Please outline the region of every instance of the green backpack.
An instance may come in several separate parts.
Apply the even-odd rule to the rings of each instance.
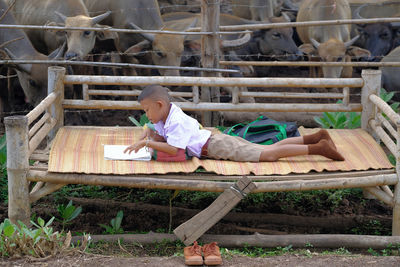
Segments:
[[[238,136],[243,138],[253,143],[265,145],[269,145],[275,143],[288,137],[300,136],[295,122],[279,122],[268,118],[264,116],[260,116],[255,120],[247,124],[241,123],[235,125],[225,130],[224,133],[233,136]]]

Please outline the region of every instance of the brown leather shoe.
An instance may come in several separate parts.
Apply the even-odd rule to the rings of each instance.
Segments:
[[[193,246],[189,246],[184,248],[184,252],[185,262],[186,265],[203,265],[203,258],[201,252],[202,247],[197,244],[197,240],[196,242],[195,240]]]
[[[204,264],[207,265],[218,265],[222,264],[222,260],[219,248],[216,242],[212,242],[212,243],[204,245],[202,249],[204,258]]]

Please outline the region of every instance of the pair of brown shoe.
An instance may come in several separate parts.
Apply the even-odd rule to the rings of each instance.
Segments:
[[[216,242],[213,242],[209,244],[204,245],[203,247],[199,245],[198,244],[195,240],[193,246],[189,246],[184,248],[184,252],[185,262],[186,265],[218,265],[222,264],[222,260],[219,248]],[[204,261],[203,259],[204,256]]]

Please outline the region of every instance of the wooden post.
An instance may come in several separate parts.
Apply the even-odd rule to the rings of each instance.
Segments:
[[[372,130],[369,125],[369,120],[375,118],[376,112],[376,108],[374,104],[369,100],[369,96],[372,94],[380,95],[381,79],[381,70],[374,70],[364,69],[361,75],[364,81],[364,84],[362,88],[361,97],[361,103],[363,108],[361,116],[361,125],[362,129],[367,130],[372,135]]]
[[[247,177],[242,177],[236,184],[227,189],[208,207],[186,222],[177,227],[174,231],[174,233],[185,245],[189,245],[195,241],[222,218],[244,198],[249,193],[255,189],[256,185]]]
[[[30,212],[29,191],[27,178],[27,173],[29,170],[29,149],[28,145],[29,141],[28,136],[28,118],[25,116],[12,116],[4,118],[7,140],[7,161],[8,183],[8,215],[10,220],[15,224],[19,220],[28,225],[30,224]]]
[[[395,236],[399,236],[400,234],[400,136],[400,122],[396,122],[397,129],[396,148],[397,152],[395,156],[396,158],[396,167],[397,179],[397,183],[395,186],[393,201],[394,203],[393,212],[392,231],[392,235]]]
[[[381,83],[381,70],[376,70],[364,69],[361,74],[362,78],[363,78],[364,82],[361,92],[361,102],[362,106],[361,121],[361,128],[367,131],[376,139],[376,136],[373,131],[369,125],[370,120],[375,118],[377,112],[377,108],[373,102],[368,99],[371,94],[375,94],[379,96]],[[377,198],[366,190],[363,190],[363,194],[364,198],[369,199],[375,199]]]
[[[202,23],[202,31],[213,32],[216,34],[210,36],[202,35],[201,42],[201,58],[202,66],[206,68],[217,68],[219,65],[220,54],[219,41],[219,37],[216,33],[219,29],[220,11],[220,0],[211,1],[203,0],[201,5]],[[201,87],[201,98],[202,102],[220,102],[220,91],[218,87]],[[205,112],[202,117],[202,122],[203,126],[216,126],[219,122],[218,112]],[[203,72],[202,76],[218,76],[218,74],[214,72]]]
[[[57,120],[55,127],[49,132],[49,137],[48,142],[50,142],[55,136],[59,128],[64,125],[64,111],[62,105],[64,98],[64,85],[63,81],[65,73],[65,67],[53,66],[48,68],[48,94],[54,92],[58,93],[57,98],[51,106],[50,112],[52,117]]]

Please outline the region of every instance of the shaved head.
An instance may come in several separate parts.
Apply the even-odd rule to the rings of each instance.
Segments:
[[[170,100],[168,92],[168,88],[158,85],[147,85],[142,91],[138,98],[139,103],[140,102],[145,99],[150,99],[155,101],[162,100],[169,104]]]

